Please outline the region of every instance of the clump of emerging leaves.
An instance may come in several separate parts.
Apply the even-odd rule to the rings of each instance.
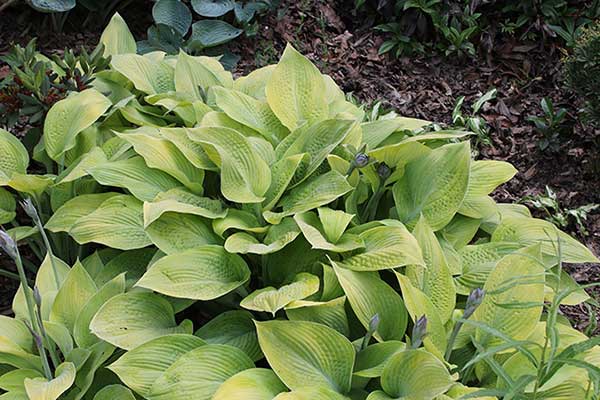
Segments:
[[[110,70],[97,73],[90,89],[70,95],[49,110],[37,156],[58,173],[28,175],[29,156],[14,136],[2,134],[0,176],[7,200],[16,195],[33,198],[27,209],[37,205],[40,212],[38,228],[21,226],[4,235],[47,244],[48,255],[38,271],[33,288],[26,281],[14,301],[15,318],[0,318],[0,387],[16,399],[134,399],[134,393],[145,399],[419,399],[498,398],[591,399],[598,394],[596,370],[600,364],[598,341],[574,330],[558,313],[559,304],[582,304],[590,298],[562,269],[562,262],[598,262],[588,249],[546,221],[534,219],[523,205],[497,204],[488,195],[517,172],[506,162],[472,160],[467,132],[417,133],[430,122],[398,117],[363,122],[363,111],[350,103],[335,83],[289,45],[279,63],[234,80],[214,58],[159,54],[135,55],[121,24],[110,24],[102,39],[112,60]],[[31,290],[46,333],[26,329],[35,319],[23,304]],[[78,257],[62,262],[64,250],[74,246]],[[40,339],[45,350],[33,348]]]

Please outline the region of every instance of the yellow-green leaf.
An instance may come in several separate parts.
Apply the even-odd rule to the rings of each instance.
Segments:
[[[291,282],[277,289],[273,287],[267,287],[254,291],[246,297],[240,302],[240,306],[250,310],[269,312],[275,315],[275,313],[293,301],[303,299],[315,293],[319,290],[319,280],[317,276],[307,273],[301,273],[296,275]]]
[[[100,39],[100,43],[104,45],[104,57],[121,54],[136,53],[137,49],[135,40],[123,18],[116,12],[103,32]]]

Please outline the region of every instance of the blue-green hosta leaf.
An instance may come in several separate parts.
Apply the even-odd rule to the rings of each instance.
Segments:
[[[266,312],[270,312],[274,315],[278,310],[282,309],[292,301],[304,299],[315,293],[319,290],[319,277],[308,273],[298,273],[291,282],[279,288],[268,287],[257,290],[251,293],[240,302],[240,306],[250,310]]]
[[[388,363],[384,369],[381,379],[381,384],[383,389],[387,394],[396,398],[411,398],[423,400],[431,400],[444,393],[455,383],[443,362],[423,349],[415,349],[401,352],[395,355]]]
[[[195,12],[202,16],[207,17],[220,17],[230,11],[234,9],[235,2],[232,0],[191,0],[192,7]]]
[[[424,315],[427,317],[427,334],[423,340],[425,348],[430,352],[442,360],[447,345],[446,330],[437,310],[430,298],[418,288],[414,287],[408,278],[400,273],[396,272],[406,307],[414,323]]]
[[[254,362],[264,358],[260,348],[253,319],[253,315],[250,312],[241,310],[235,310],[231,311],[227,311],[217,316],[205,324],[194,334],[210,344],[223,344],[239,348],[250,357]]]
[[[255,215],[247,211],[229,208],[225,217],[223,218],[215,219],[212,224],[213,230],[218,236],[223,237],[224,233],[230,229],[234,229],[256,233],[266,233],[270,226],[262,226]]]
[[[0,153],[2,156],[0,159],[0,185],[5,186],[14,173],[25,174],[29,163],[29,156],[27,150],[17,138],[7,131],[3,129],[0,129]]]
[[[286,385],[293,390],[300,390],[306,387],[326,387],[341,393],[346,393],[350,390],[352,370],[356,353],[351,343],[341,333],[323,325],[310,322],[298,321],[269,321],[267,322],[256,322],[259,341],[261,348],[273,370]]]
[[[31,7],[37,11],[45,13],[61,13],[66,12],[74,8],[76,4],[76,0],[27,0],[27,2]]]
[[[49,111],[44,124],[44,143],[47,154],[55,161],[62,162],[61,159],[65,152],[73,148],[76,144],[77,135],[90,126],[102,116],[108,109],[112,105],[109,99],[94,89],[88,89],[81,92],[73,92],[67,98],[55,103]]]
[[[522,246],[515,243],[492,242],[490,243],[464,246],[458,253],[462,262],[462,270],[460,275],[456,277],[455,281],[458,294],[467,295],[475,288],[482,288],[486,281],[490,273],[494,268],[499,260],[506,255],[519,250]]]
[[[214,86],[233,87],[233,79],[230,72],[226,71],[220,63],[216,59],[204,56],[195,57],[189,55],[182,51],[180,51],[175,70],[175,86],[177,91],[188,94],[199,100],[203,100],[209,88]]]
[[[178,326],[175,321],[173,309],[168,301],[156,294],[145,292],[127,292],[113,297],[104,304],[96,314],[90,324],[90,331],[103,340],[123,349],[130,350],[152,339],[165,335],[177,333],[192,333],[192,322],[186,319]]]
[[[364,327],[368,328],[370,321],[375,315],[379,316],[380,323],[374,336],[378,341],[395,340],[402,340],[407,326],[407,315],[406,308],[402,299],[396,291],[380,278],[377,272],[357,272],[340,267],[337,263],[333,263],[333,268],[353,310]]]
[[[155,338],[142,344],[134,349],[127,352],[107,368],[113,372],[130,388],[142,396],[146,397],[150,391],[153,384],[173,363],[183,355],[193,350],[206,344],[203,340],[195,336],[184,334],[169,334]]]
[[[386,139],[393,133],[400,130],[408,130],[413,131],[424,127],[431,124],[429,121],[411,118],[401,117],[389,119],[384,119],[363,123],[361,125],[363,136],[363,141],[367,146],[367,148],[371,150],[375,149]]]
[[[311,123],[323,120],[328,117],[328,106],[324,95],[326,88],[321,74],[313,64],[288,44],[282,57],[270,77],[266,87],[266,95],[268,103],[283,125],[292,131],[306,122]]]
[[[333,252],[346,252],[358,249],[364,247],[364,243],[358,235],[348,233],[341,236],[332,243],[328,240],[326,231],[334,228],[330,222],[326,227],[313,211],[294,215],[294,219],[302,231],[303,235],[311,244],[313,248],[326,250]],[[319,208],[318,210],[327,210],[334,211],[326,208]],[[351,217],[353,215],[346,214],[342,211],[338,211]],[[345,225],[341,230],[345,230]]]
[[[127,25],[119,13],[115,13],[107,26],[103,32],[100,39],[100,43],[104,45],[104,57],[121,54],[136,53],[137,49],[136,42]]]
[[[131,143],[138,154],[142,156],[148,167],[157,169],[167,173],[182,183],[193,192],[198,193],[202,193],[202,182],[204,178],[204,172],[193,165],[177,147],[171,142],[149,132],[145,132],[143,128],[135,131],[119,134],[118,136]]]
[[[254,203],[261,202],[271,183],[271,172],[268,165],[254,150],[248,139],[238,132],[229,128],[206,127],[189,129],[188,134],[192,140],[202,143],[212,161],[221,168],[221,191],[228,200],[240,203]]]
[[[586,247],[567,234],[559,230],[551,223],[540,219],[516,217],[507,217],[502,219],[500,224],[493,233],[491,240],[494,242],[509,242],[518,243],[524,246],[535,244],[540,244],[543,253],[550,256],[557,257],[558,250],[557,235],[560,242],[562,257],[562,262],[577,263],[583,263],[588,262],[595,263],[599,262],[598,258]]]
[[[216,392],[223,383],[236,374],[242,371],[254,368],[254,364],[247,355],[237,348],[230,346],[215,344],[207,344],[190,351],[180,357],[162,374],[155,381],[146,397],[150,400],[167,400],[177,398],[185,398],[203,400],[211,400]]]
[[[278,205],[282,208],[282,212],[275,212],[267,211],[262,214],[269,223],[278,223],[285,217],[311,210],[328,204],[352,190],[344,176],[335,171],[330,171],[322,175],[316,176],[304,182],[293,189],[287,194],[283,196]]]
[[[265,88],[272,73],[276,67],[276,65],[270,65],[251,71],[248,75],[237,78],[234,83],[234,89],[260,100],[266,100],[266,95]]]
[[[195,215],[189,215],[172,212],[165,213],[146,228],[146,233],[149,238],[160,250],[167,254],[176,254],[186,250],[209,244],[222,244],[222,240],[213,233],[207,220]]]
[[[486,293],[483,302],[477,309],[472,318],[485,324],[499,331],[515,340],[523,340],[528,338],[535,328],[541,316],[544,298],[545,269],[541,261],[541,246],[536,244],[507,255],[498,262],[490,274],[483,288]],[[476,338],[478,342],[486,346],[499,341],[482,330],[478,329],[476,333]],[[506,307],[505,305],[516,304],[520,303],[533,303],[531,307]]]
[[[200,49],[217,46],[229,42],[242,34],[243,30],[235,27],[232,25],[222,20],[213,20],[205,19],[197,22],[192,25],[192,33],[190,37],[190,46],[195,49]]]
[[[221,246],[207,245],[163,257],[154,263],[137,283],[136,286],[143,287],[173,297],[200,300],[211,300],[222,296],[242,285],[250,278],[250,271],[245,261],[239,256],[227,253]]]
[[[0,188],[0,224],[5,224],[13,220],[16,216],[16,203],[15,199],[11,193],[1,187]]]
[[[87,216],[76,221],[69,233],[78,243],[83,244],[92,242],[103,244],[110,247],[123,250],[128,250],[142,248],[148,246],[151,242],[143,228],[143,214],[142,203],[130,195],[118,195],[105,200],[96,210]]]
[[[284,127],[271,110],[268,103],[254,99],[250,96],[238,91],[219,87],[213,89],[215,96],[216,105],[222,110],[231,118],[257,131],[273,144],[277,144],[281,140],[289,134],[288,129]]]
[[[276,252],[282,249],[288,244],[294,241],[301,231],[293,218],[284,218],[279,225],[271,225],[265,235],[262,243],[252,235],[244,232],[238,232],[228,237],[225,243],[225,248],[228,252],[244,254],[250,253],[255,254],[268,254]]]
[[[58,366],[55,372],[55,378],[49,381],[44,378],[25,378],[24,384],[27,395],[30,400],[56,400],[67,390],[72,386],[75,381],[76,369],[74,364],[70,362],[65,362]]]
[[[363,252],[345,259],[338,264],[342,267],[357,271],[373,271],[385,269],[392,269],[407,265],[424,265],[424,261],[422,257],[422,253],[417,241],[414,237],[402,224],[393,226],[377,226],[360,233],[360,238],[364,241],[365,248]]]
[[[282,383],[274,372],[270,369],[252,368],[238,373],[227,380],[221,385],[212,398],[212,400],[271,400],[278,394],[287,390],[286,386]]]
[[[96,393],[93,400],[135,400],[135,397],[131,391],[127,388],[123,386],[118,384],[106,386]]]
[[[92,213],[105,201],[112,197],[119,195],[118,193],[108,192],[109,193],[87,194],[78,196],[68,201],[57,210],[52,215],[44,227],[52,232],[68,232],[79,219]]]
[[[406,274],[411,279],[412,283],[423,291],[426,295],[430,297],[433,304],[437,310],[441,320],[445,324],[450,318],[454,310],[456,301],[456,292],[452,275],[450,271],[442,248],[438,240],[424,218],[420,218],[413,232],[422,251],[423,257],[425,262],[425,266],[415,266],[411,265],[406,267]]]
[[[76,318],[87,302],[93,297],[97,290],[97,288],[94,282],[80,262],[77,262],[69,272],[55,298],[50,315],[50,321],[56,322],[65,325],[72,333],[74,327]]]
[[[107,162],[90,169],[88,171],[93,178],[101,184],[107,186],[119,187],[127,189],[137,198],[142,201],[151,201],[160,193],[181,186],[178,181],[166,173],[157,169],[149,168],[142,157],[137,156],[124,160]]]
[[[224,218],[227,211],[223,208],[223,204],[221,201],[199,196],[189,192],[181,188],[176,188],[168,191],[159,193],[152,202],[144,202],[144,226],[148,226],[160,218],[164,213],[171,212],[186,214],[190,214],[211,219]]]
[[[153,59],[148,56],[143,56],[135,54],[119,54],[112,57],[111,64],[114,70],[122,74],[130,80],[138,90],[147,94],[154,94],[163,93],[175,90],[174,79],[174,68],[166,62],[160,59]]]
[[[383,373],[385,367],[390,359],[395,355],[405,350],[406,348],[406,344],[399,341],[390,340],[384,342],[373,344],[358,352],[354,369],[354,375],[361,377],[372,378],[380,377]]]
[[[76,317],[73,329],[73,336],[79,347],[87,348],[99,341],[97,337],[91,333],[89,328],[91,320],[103,304],[111,298],[117,295],[124,293],[126,288],[125,273],[122,273],[104,285],[90,298],[80,310]]]
[[[394,198],[399,219],[405,223],[416,223],[419,215],[423,214],[431,228],[435,231],[439,230],[449,223],[460,207],[467,191],[470,168],[470,149],[468,141],[462,143],[445,145],[434,150],[428,155],[418,159],[406,165],[405,174],[393,187]]]
[[[297,185],[312,175],[312,174],[322,163],[333,150],[336,147],[344,140],[356,124],[355,120],[341,119],[330,119],[306,124],[291,133],[277,146],[276,151],[278,159],[282,159],[288,157],[299,154],[309,154],[308,163],[301,164],[297,170],[291,184],[292,187]]]
[[[296,321],[306,321],[318,323],[331,327],[345,336],[349,336],[349,324],[345,308],[346,296],[341,297],[325,302],[320,302],[299,300],[289,303],[285,308],[286,314],[289,320]]]
[[[160,0],[155,3],[152,9],[153,18],[156,24],[163,24],[171,27],[184,36],[187,34],[192,22],[192,15],[188,7],[184,3],[179,0]]]

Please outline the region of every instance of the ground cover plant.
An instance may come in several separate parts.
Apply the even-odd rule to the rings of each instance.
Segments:
[[[4,251],[16,262],[23,285],[13,303],[16,318],[2,317],[0,325],[0,385],[6,398],[54,399],[135,398],[133,393],[148,399],[195,398],[320,399],[595,398],[598,391],[598,341],[574,330],[558,313],[559,304],[579,304],[589,298],[562,269],[562,263],[597,262],[596,257],[584,246],[519,205],[497,204],[488,195],[517,172],[508,162],[472,160],[467,131],[427,132],[428,121],[397,117],[364,121],[363,110],[349,102],[333,80],[289,46],[278,63],[234,80],[214,58],[155,53],[135,55],[121,19],[115,18],[101,40],[111,61],[110,69],[96,73],[90,89],[75,93],[54,105],[47,116],[37,158],[52,166],[44,176],[28,172],[29,154],[8,131],[1,134],[3,161],[0,174],[6,223],[15,218],[15,195],[32,199],[22,204],[33,226],[18,226],[0,238]],[[33,285],[29,284],[14,240],[31,240],[45,256]]]

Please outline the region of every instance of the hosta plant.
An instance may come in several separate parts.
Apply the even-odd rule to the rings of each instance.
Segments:
[[[534,219],[523,205],[498,204],[488,195],[517,172],[506,162],[472,160],[467,131],[422,132],[428,121],[397,117],[363,122],[363,111],[347,101],[335,82],[289,45],[278,63],[235,79],[213,58],[155,52],[143,56],[132,53],[123,24],[120,33],[106,32],[102,40],[112,58],[110,70],[97,73],[92,88],[61,100],[48,112],[40,151],[62,168],[60,174],[26,175],[27,160],[17,142],[3,139],[2,183],[14,194],[39,178],[55,188],[66,182],[94,188],[93,193],[67,192],[51,217],[41,221],[49,232],[66,234],[77,245],[79,258],[70,266],[56,259],[41,268],[34,285],[24,280],[14,303],[15,318],[5,318],[0,325],[1,388],[12,398],[55,399],[298,399],[591,399],[598,395],[599,340],[580,333],[558,314],[559,305],[584,303],[590,298],[562,269],[562,263],[598,262],[587,248],[546,221]],[[46,322],[61,331],[61,337],[40,331]],[[72,337],[76,346],[60,349],[60,339]],[[31,312],[22,305],[32,292]],[[29,177],[17,186],[13,177]],[[94,354],[94,345],[106,350]]]

